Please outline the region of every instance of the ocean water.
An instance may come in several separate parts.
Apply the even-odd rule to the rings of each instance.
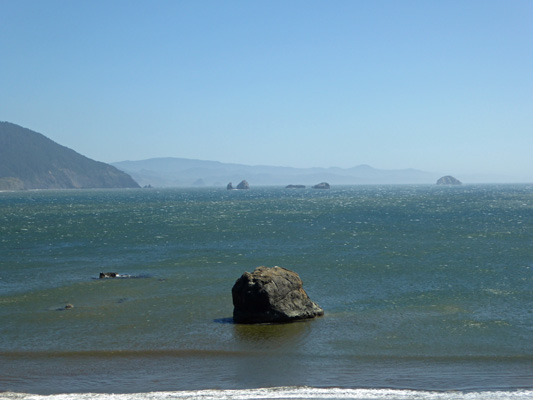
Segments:
[[[308,398],[325,399],[533,399],[533,185],[396,186],[334,187],[330,190],[261,188],[239,191],[212,189],[41,191],[0,193],[0,399],[240,399]],[[231,287],[241,274],[262,265],[284,267],[298,272],[310,297],[325,309],[325,317],[291,324],[241,325],[232,323]],[[124,278],[98,280],[100,271],[124,274]]]

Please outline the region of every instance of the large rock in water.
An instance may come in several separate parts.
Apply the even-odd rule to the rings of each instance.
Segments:
[[[297,273],[280,267],[269,268],[262,266],[256,268],[253,273],[245,272],[236,282],[232,289],[232,293],[234,309],[233,316],[235,323],[251,324],[259,323],[286,322],[303,319],[313,318],[324,314],[324,310],[311,300],[304,290],[302,281]]]
[[[463,183],[462,182],[452,176],[446,176],[439,178],[436,184],[439,185],[460,185]]]

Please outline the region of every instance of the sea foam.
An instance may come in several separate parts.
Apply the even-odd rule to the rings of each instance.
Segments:
[[[0,399],[11,400],[147,400],[181,399],[186,400],[225,400],[312,399],[324,399],[333,400],[337,399],[366,400],[480,400],[490,399],[495,400],[508,400],[529,399],[533,398],[533,390],[464,392],[458,391],[448,391],[440,392],[390,389],[357,389],[335,388],[289,387],[281,387],[277,388],[267,388],[236,390],[209,390],[187,391],[159,392],[119,394],[93,393],[81,393],[41,395],[18,393],[0,393]]]

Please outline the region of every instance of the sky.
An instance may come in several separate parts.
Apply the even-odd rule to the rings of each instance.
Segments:
[[[77,1],[63,0],[0,0],[0,119],[34,130],[88,157],[105,162],[166,157],[178,157],[256,165],[350,168],[364,163],[383,170],[411,168],[458,176],[496,174],[510,181],[533,181],[533,2],[529,0],[445,0],[301,1],[105,0]]]

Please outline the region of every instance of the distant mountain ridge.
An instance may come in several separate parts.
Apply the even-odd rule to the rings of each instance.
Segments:
[[[95,188],[135,188],[140,186],[129,175],[108,164],[92,160],[66,147],[60,145],[43,135],[18,125],[7,122],[0,122],[0,190],[46,189]]]
[[[282,186],[293,184],[313,185],[322,182],[339,185],[362,184],[433,184],[441,175],[413,169],[391,170],[380,170],[367,165],[361,165],[346,169],[336,167],[326,168],[300,168],[269,166],[255,166],[180,158],[154,158],[140,161],[124,161],[112,163],[115,167],[130,174],[139,184],[157,187],[217,186],[226,186],[228,182],[238,183],[245,178],[251,186],[276,185]]]

